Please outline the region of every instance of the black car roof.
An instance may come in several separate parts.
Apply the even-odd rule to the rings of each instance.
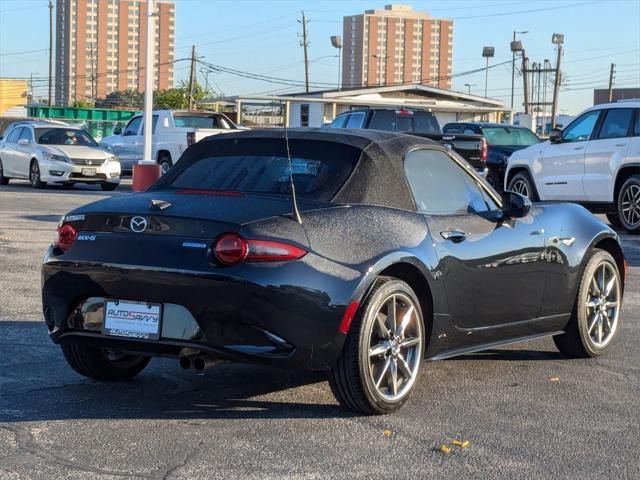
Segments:
[[[356,149],[358,160],[350,177],[332,200],[337,203],[353,203],[372,204],[405,209],[416,209],[406,178],[403,161],[405,153],[413,148],[420,147],[444,149],[441,145],[429,139],[401,133],[359,129],[346,129],[296,128],[287,130],[286,134],[291,143],[292,155],[295,154],[296,143],[300,141],[319,142],[327,142],[345,145]],[[283,140],[284,147],[285,129],[242,130],[208,137],[198,142],[187,149],[176,166],[155,185],[162,188],[193,163],[204,157],[233,151],[235,142],[246,140]]]

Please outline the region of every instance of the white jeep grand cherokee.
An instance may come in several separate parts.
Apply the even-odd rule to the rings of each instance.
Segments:
[[[595,212],[605,213],[614,226],[621,226],[631,233],[640,234],[640,100],[634,100],[598,105],[588,109],[580,115],[562,131],[554,130],[547,141],[513,153],[509,159],[505,179],[505,187],[528,196],[534,201],[567,201],[579,203]]]

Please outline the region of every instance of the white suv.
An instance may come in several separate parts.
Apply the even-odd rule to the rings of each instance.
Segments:
[[[588,109],[580,115],[562,131],[554,130],[547,141],[513,153],[509,159],[505,179],[505,187],[525,195],[536,201],[567,201],[579,203],[595,212],[605,213],[614,226],[621,226],[631,233],[640,234],[640,100],[634,100],[598,105]]]
[[[10,179],[17,178],[28,179],[33,187],[38,188],[44,187],[48,183],[71,185],[78,183],[99,184],[103,190],[115,190],[120,183],[121,167],[115,155],[98,146],[90,134],[81,129],[58,123],[38,122],[17,122],[8,128],[0,144],[0,185],[6,185]]]

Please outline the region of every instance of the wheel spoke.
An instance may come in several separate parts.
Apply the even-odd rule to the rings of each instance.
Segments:
[[[390,334],[395,334],[396,328],[396,317],[397,313],[396,304],[396,299],[395,295],[390,298],[387,304],[387,325]]]
[[[411,347],[420,343],[420,338],[418,337],[408,337],[403,339],[400,343],[400,347],[401,349],[405,349]]]
[[[612,275],[611,279],[609,281],[606,285],[604,294],[607,298],[610,295],[614,287],[616,282],[616,278],[615,275]]]
[[[600,296],[601,294],[601,292],[597,282],[597,281],[595,274],[591,281],[591,287],[593,291],[594,296]]]
[[[387,342],[382,342],[384,343],[379,343],[375,345],[369,349],[369,357],[374,357],[384,355],[384,354],[389,348],[389,343]]]
[[[612,308],[617,308],[618,306],[618,302],[616,301],[608,301],[604,303],[604,307],[608,310]]]
[[[607,327],[607,331],[610,332],[612,331],[612,327],[610,319],[607,313],[603,313],[603,317],[605,322],[606,322]]]
[[[600,279],[598,286],[600,292],[604,292],[605,290],[606,284],[605,286],[606,278],[606,268],[604,263],[602,267]]]
[[[603,333],[603,322],[602,315],[599,315],[598,327],[597,331],[598,339],[598,343],[600,344],[602,343]]]
[[[413,373],[410,368],[404,357],[400,354],[399,356],[398,354],[398,366],[402,374],[407,381],[411,380],[413,377]]]
[[[588,326],[588,333],[590,336],[592,332],[598,321],[599,315],[601,314],[597,313],[594,313],[592,316],[592,320],[589,321]]]
[[[376,317],[376,321],[381,338],[388,340],[389,340],[391,336],[389,330],[385,324],[385,320],[381,318],[381,314],[379,312]]]
[[[413,316],[414,308],[412,304],[407,310],[405,314],[403,315],[401,324],[397,332],[396,333],[397,336],[402,337]]]
[[[386,375],[391,363],[392,363],[390,358],[388,358],[385,363],[375,384],[378,389],[382,381],[386,376]]]
[[[388,388],[394,396],[397,395],[398,389],[398,380],[397,361],[390,361],[390,363],[387,376]]]

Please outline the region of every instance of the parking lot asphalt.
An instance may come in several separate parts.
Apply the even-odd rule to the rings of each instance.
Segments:
[[[325,375],[225,363],[202,373],[181,370],[174,359],[154,359],[142,374],[128,383],[93,382],[74,373],[65,362],[59,349],[48,340],[41,313],[39,265],[44,251],[53,238],[58,218],[73,207],[129,190],[130,181],[109,195],[95,188],[32,190],[26,183],[14,182],[0,189],[0,479],[50,479],[329,478],[555,478],[608,479],[639,478],[640,413],[637,402],[640,392],[640,238],[622,234],[624,250],[631,265],[622,315],[622,328],[614,349],[602,358],[587,360],[566,359],[559,354],[550,338],[448,360],[424,364],[416,391],[402,410],[390,416],[364,417],[341,410],[332,396]],[[470,441],[467,449],[453,448],[445,455],[437,447],[455,439]]]

